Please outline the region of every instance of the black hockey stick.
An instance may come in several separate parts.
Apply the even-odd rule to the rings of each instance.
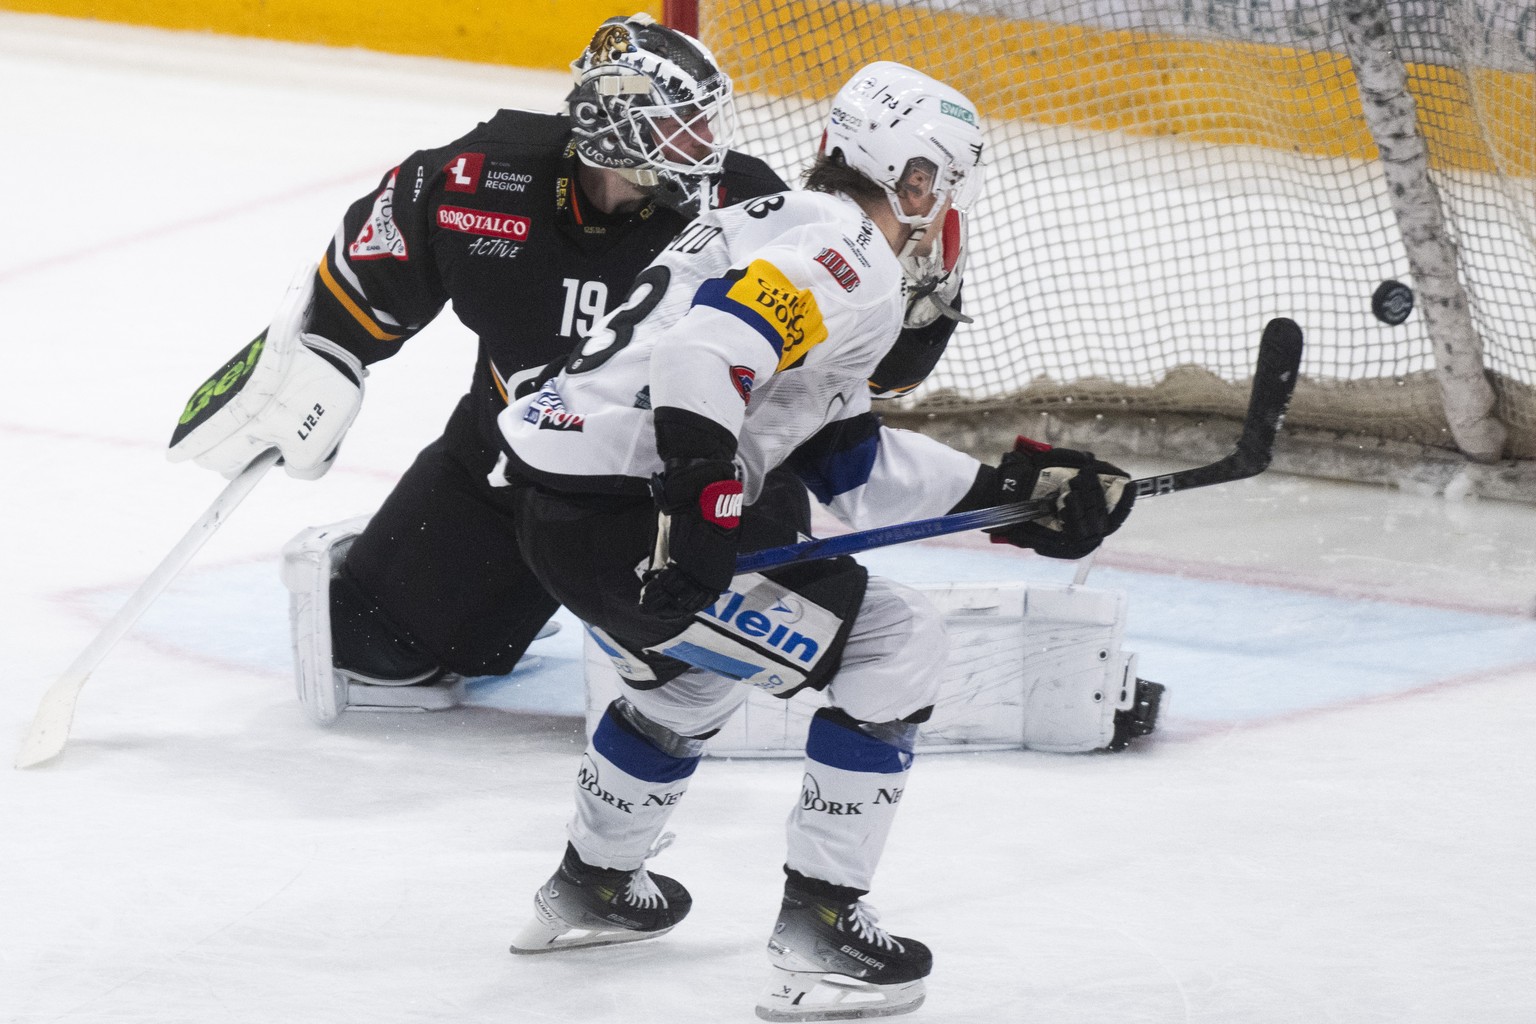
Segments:
[[[1302,350],[1302,331],[1292,320],[1278,317],[1268,322],[1262,335],[1251,391],[1240,440],[1232,453],[1212,464],[1132,481],[1139,499],[1243,479],[1259,474],[1269,466],[1275,439],[1295,386]],[[1048,498],[1007,504],[761,550],[738,556],[735,569],[738,575],[798,562],[831,557],[953,533],[1010,525],[1047,517],[1054,509]]]

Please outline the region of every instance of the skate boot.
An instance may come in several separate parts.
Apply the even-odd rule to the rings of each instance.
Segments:
[[[1134,699],[1131,709],[1114,711],[1114,733],[1106,749],[1111,751],[1123,750],[1134,738],[1153,733],[1158,719],[1166,687],[1162,684],[1138,678],[1135,682]]]
[[[924,980],[933,966],[930,950],[917,940],[891,935],[877,926],[874,909],[856,899],[833,893],[841,887],[827,885],[825,892],[812,892],[790,880],[786,886],[781,911],[769,942],[770,979],[758,1001],[756,1014],[769,1021],[818,1021],[890,1016],[917,1010],[925,998]]]
[[[563,860],[555,875],[534,895],[535,917],[512,942],[510,951],[515,954],[544,953],[573,947],[605,945],[645,940],[665,934],[689,913],[692,897],[678,881],[666,876],[649,873],[644,866],[630,871],[592,867],[582,862],[569,843]]]

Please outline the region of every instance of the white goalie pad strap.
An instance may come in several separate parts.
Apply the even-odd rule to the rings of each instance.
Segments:
[[[347,680],[333,667],[329,592],[330,582],[353,538],[361,533],[371,517],[364,515],[329,525],[305,529],[283,547],[281,577],[290,595],[290,623],[298,698],[312,717],[321,724],[332,724],[347,705]]]
[[[1070,585],[1007,583],[915,585],[941,612],[951,642],[931,720],[923,725],[916,750],[923,753],[957,749],[1028,749],[1068,753],[1106,749],[1114,735],[1115,713],[1132,708],[1136,680],[1134,655],[1121,650],[1127,602],[1124,593]],[[794,757],[802,754],[811,717],[826,701],[820,692],[804,692],[787,701],[753,691],[741,709],[705,747],[708,757]],[[589,641],[586,662],[590,708],[599,713],[619,690],[611,665]]]

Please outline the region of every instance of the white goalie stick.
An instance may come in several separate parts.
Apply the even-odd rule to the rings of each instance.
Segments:
[[[156,599],[280,457],[276,448],[263,452],[233,478],[217,498],[93,640],[44,694],[14,764],[19,769],[33,766],[58,756],[67,742],[78,695],[92,672]]]
[[[1133,481],[1138,500],[1238,480],[1259,474],[1270,465],[1274,441],[1296,383],[1303,343],[1301,328],[1287,318],[1271,319],[1263,331],[1241,436],[1234,451],[1215,463]],[[1008,504],[749,552],[737,558],[736,573],[741,574],[798,562],[831,557],[958,532],[1023,523],[1048,516],[1055,509],[1049,498]]]

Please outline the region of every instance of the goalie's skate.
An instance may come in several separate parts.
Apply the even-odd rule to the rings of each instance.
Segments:
[[[535,917],[514,939],[509,950],[515,954],[534,954],[586,946],[597,946],[639,941],[664,935],[690,912],[691,896],[681,884],[669,877],[648,872],[644,866],[630,871],[595,868],[583,863],[570,845],[556,874],[534,895]]]
[[[771,976],[758,1001],[756,1014],[769,1021],[824,1021],[892,1016],[917,1010],[925,998],[925,978],[933,966],[931,953],[920,941],[892,935],[877,926],[874,910],[862,902],[840,903],[799,890],[791,883],[786,890],[781,912],[768,945]]]
[[[1107,750],[1116,751],[1124,749],[1133,738],[1149,735],[1154,732],[1164,698],[1166,688],[1161,684],[1136,678],[1133,703],[1129,710],[1116,711],[1114,715],[1114,734],[1107,746]]]

